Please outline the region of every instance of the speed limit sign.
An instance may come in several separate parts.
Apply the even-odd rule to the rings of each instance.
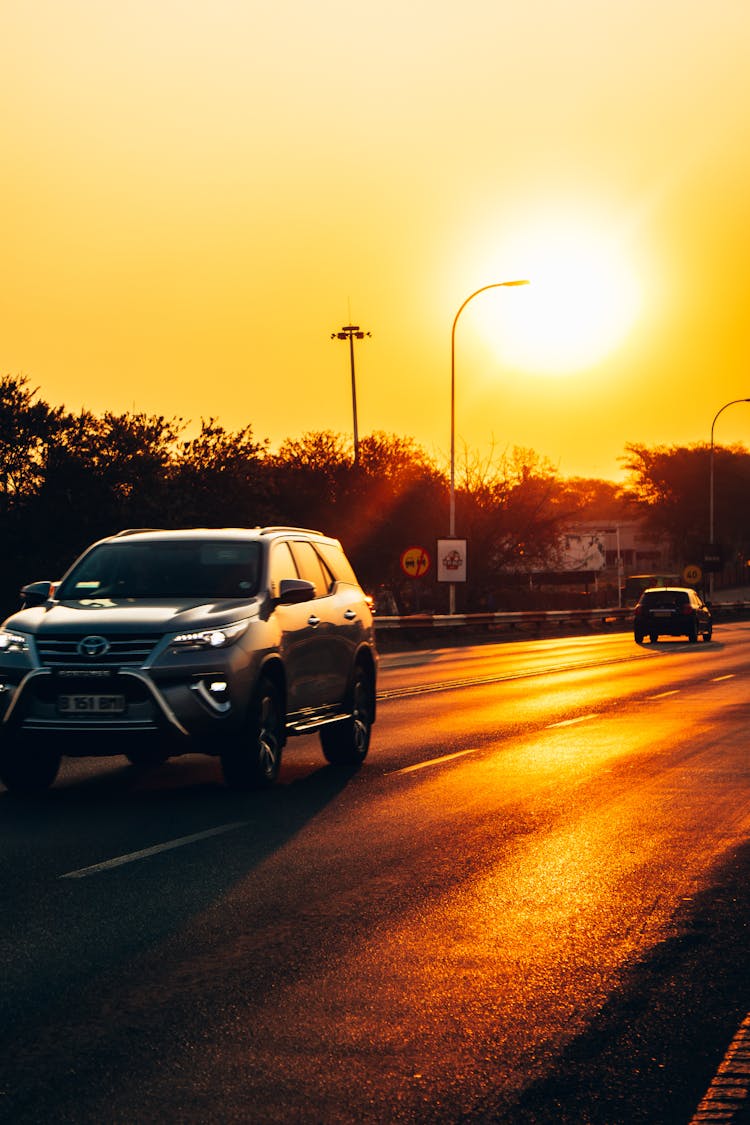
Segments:
[[[693,585],[697,585],[701,581],[703,576],[701,568],[696,564],[689,564],[683,569],[682,576],[683,580],[686,584]]]

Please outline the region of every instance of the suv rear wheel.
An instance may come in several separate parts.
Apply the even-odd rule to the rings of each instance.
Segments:
[[[355,670],[350,696],[350,715],[339,722],[322,727],[320,731],[320,739],[324,755],[328,762],[338,765],[362,763],[368,753],[374,710],[374,688],[372,675],[359,664]]]
[[[35,738],[22,738],[5,735],[0,743],[0,778],[9,792],[28,795],[44,791],[52,785],[58,773],[61,761],[61,753],[51,746],[42,744]]]
[[[233,789],[246,790],[267,788],[275,782],[280,771],[284,724],[280,692],[274,681],[264,675],[259,682],[249,709],[245,728],[221,754],[222,771],[226,784]]]

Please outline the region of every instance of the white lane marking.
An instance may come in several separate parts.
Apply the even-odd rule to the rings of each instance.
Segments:
[[[667,691],[654,695],[646,697],[650,700],[655,700],[665,698],[679,693],[679,689],[672,689],[674,690]]]
[[[725,675],[714,677],[711,682],[719,682],[730,679],[735,678],[735,674],[725,674]]]
[[[457,752],[432,759],[393,771],[388,771],[397,774],[405,774],[433,766],[470,754],[477,752],[478,748],[474,748],[467,750]]]
[[[210,829],[127,854],[61,875],[59,879],[73,879],[83,878],[96,873],[114,868],[170,850],[178,848],[200,840],[206,839],[248,825],[249,820],[229,823]]]
[[[715,1077],[691,1119],[690,1125],[712,1122],[730,1123],[736,1120],[739,1113],[747,1107],[750,1088],[750,1012],[743,1020],[722,1061]]]
[[[597,717],[599,713],[592,713],[570,719],[561,721],[548,725],[545,729],[550,729],[569,726],[588,721]]]

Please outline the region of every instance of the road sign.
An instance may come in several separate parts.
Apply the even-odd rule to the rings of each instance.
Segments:
[[[719,573],[723,568],[723,549],[720,545],[714,544],[707,544],[704,548],[703,553],[702,568],[704,573]]]
[[[453,583],[467,582],[467,541],[463,539],[451,538],[438,540],[437,545],[438,569],[438,581]]]
[[[430,558],[428,552],[423,548],[418,546],[414,546],[407,549],[402,553],[400,561],[401,567],[404,573],[413,578],[423,577],[428,571],[430,566]]]
[[[689,585],[696,585],[701,582],[703,575],[701,567],[696,564],[687,564],[682,571],[682,577],[684,582]]]

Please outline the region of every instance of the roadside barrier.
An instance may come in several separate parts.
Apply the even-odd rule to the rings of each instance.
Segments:
[[[447,644],[480,639],[507,640],[521,639],[530,635],[535,637],[609,631],[614,632],[629,631],[633,625],[633,608],[615,608],[521,611],[467,614],[416,614],[404,616],[375,616],[377,643],[382,647],[388,647],[389,643],[404,641],[414,644],[444,640]],[[750,602],[723,602],[713,601],[712,606],[714,624],[750,618]]]

